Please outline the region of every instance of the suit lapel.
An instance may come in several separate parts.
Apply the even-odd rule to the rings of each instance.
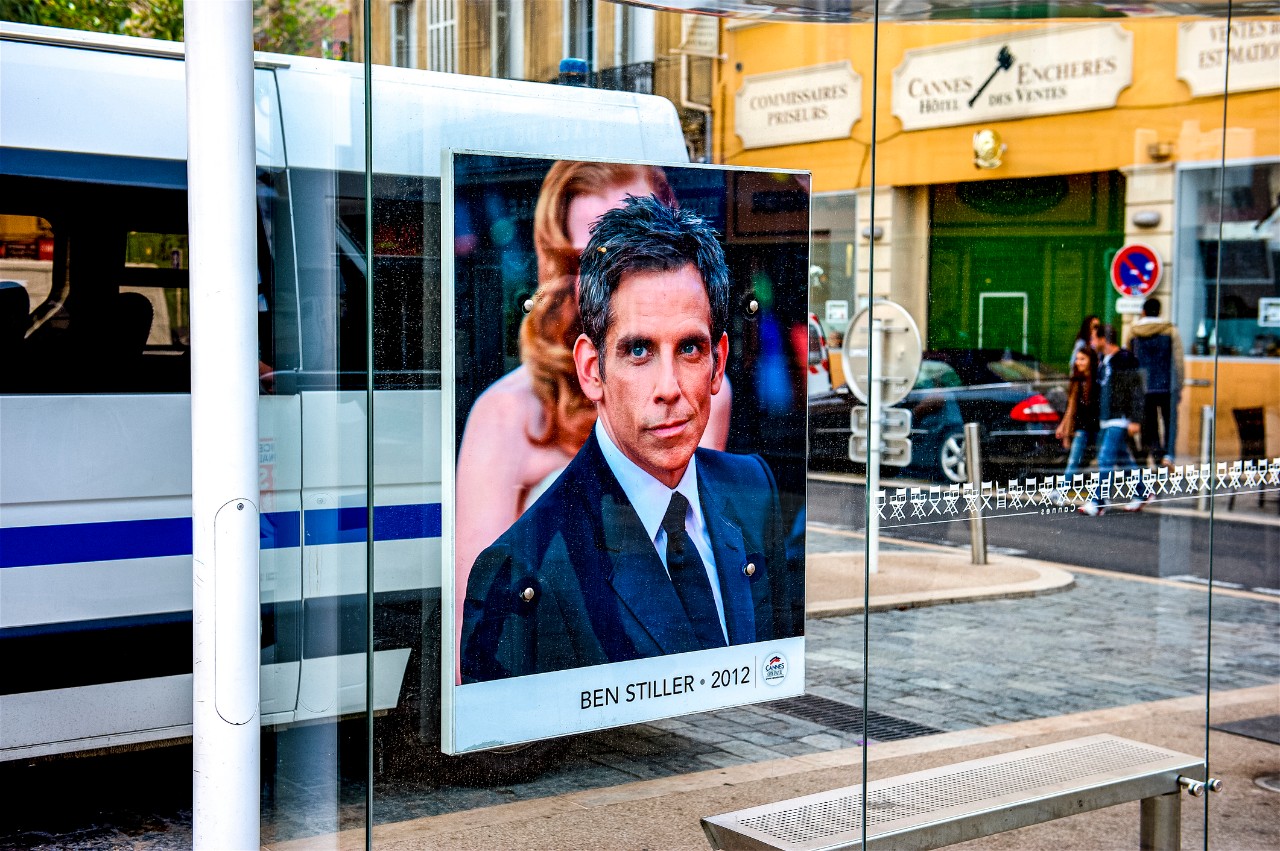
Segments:
[[[755,614],[750,582],[744,573],[746,549],[741,529],[728,518],[726,511],[729,494],[708,475],[707,464],[698,464],[698,484],[700,500],[711,539],[730,644],[750,643],[756,640]]]
[[[596,472],[594,479],[600,486],[599,499],[591,500],[598,508],[603,555],[608,562],[607,579],[622,604],[665,654],[687,652],[700,649],[695,633],[652,542],[648,537],[638,516],[608,467],[592,433],[589,442]]]

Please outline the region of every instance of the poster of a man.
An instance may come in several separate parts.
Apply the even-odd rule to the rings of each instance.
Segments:
[[[459,559],[441,598],[456,602],[444,624],[454,685],[445,701],[445,745],[466,750],[784,696],[803,689],[804,364],[807,358],[806,294],[808,189],[802,175],[705,168],[644,166],[651,177],[621,193],[603,190],[588,224],[589,238],[565,266],[564,281],[549,280],[538,256],[537,291],[525,298],[510,246],[518,242],[534,175],[564,173],[567,164],[493,155],[454,154],[452,227],[454,303],[446,299],[445,322],[454,321],[454,434],[445,434],[446,449],[459,448],[454,511],[445,506],[445,534],[474,547],[466,558],[446,541],[446,554]],[[497,500],[518,504],[518,516],[504,529],[476,534],[491,518],[473,508],[492,499],[473,435],[498,433],[486,388],[512,388],[511,339],[526,353],[529,318],[552,291],[558,300],[558,338],[568,375],[557,380],[587,408],[587,427],[574,446],[557,447],[568,463],[530,491],[507,497],[505,475]],[[532,709],[514,728],[482,730],[483,707],[519,700]],[[556,415],[536,405],[505,443],[517,449]],[[493,233],[503,233],[503,248],[487,255],[478,246]],[[519,335],[511,333],[513,299],[524,314]],[[476,320],[497,313],[505,318],[498,332]],[[498,229],[482,220],[516,210]]]
[[[800,633],[792,621],[783,530],[773,475],[762,458],[697,449],[710,415],[711,398],[722,386],[728,352],[729,281],[723,252],[712,229],[696,214],[676,210],[653,197],[631,198],[598,218],[582,259],[579,292],[583,329],[573,349],[579,383],[598,411],[593,433],[554,485],[493,545],[483,552],[472,569],[464,606],[461,657],[464,683],[766,640]]]

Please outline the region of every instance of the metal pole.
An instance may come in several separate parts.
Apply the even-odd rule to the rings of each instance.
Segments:
[[[1181,799],[1178,792],[1142,799],[1140,803],[1140,851],[1178,851],[1181,847],[1180,835],[1181,819]]]
[[[869,324],[870,339],[869,343],[870,365],[868,404],[868,439],[866,487],[869,496],[867,513],[868,573],[878,573],[879,531],[879,519],[876,496],[880,485],[880,466],[881,462],[883,378],[884,325],[883,320],[872,317]]]
[[[981,470],[981,457],[979,427],[977,423],[970,422],[964,425],[966,468],[975,499],[970,515],[971,547],[971,563],[977,565],[987,565],[987,552],[985,534],[985,521],[982,515],[981,496],[982,475]]]
[[[1211,466],[1211,460],[1213,434],[1215,427],[1215,411],[1212,405],[1202,405],[1199,461],[1202,470]],[[1200,484],[1201,491],[1197,499],[1197,509],[1201,511],[1209,511],[1210,497],[1213,487],[1212,473],[1216,472],[1210,469],[1211,476]]]
[[[193,846],[197,849],[255,849],[260,847],[259,591],[258,560],[256,251],[252,25],[251,0],[192,2],[185,5],[191,324],[191,371],[193,554]]]

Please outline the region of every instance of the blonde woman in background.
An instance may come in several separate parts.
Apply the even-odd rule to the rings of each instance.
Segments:
[[[581,331],[576,292],[580,254],[589,239],[591,225],[605,212],[620,205],[628,195],[653,196],[672,206],[677,201],[660,167],[559,160],[550,169],[543,182],[534,215],[534,236],[539,286],[519,331],[521,366],[499,379],[479,396],[469,414],[459,453],[456,484],[455,595],[456,628],[460,636],[462,604],[471,567],[479,553],[495,541],[550,485],[582,446],[596,421],[594,405],[581,393],[571,350]],[[732,395],[727,380],[712,401],[711,418],[701,444],[722,451],[727,443]]]

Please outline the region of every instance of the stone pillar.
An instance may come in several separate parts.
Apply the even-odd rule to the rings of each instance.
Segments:
[[[1164,269],[1161,280],[1151,295],[1160,298],[1162,305],[1162,315],[1167,318],[1174,316],[1174,300],[1176,296],[1173,285],[1173,232],[1176,223],[1174,209],[1175,175],[1173,162],[1129,166],[1121,170],[1126,178],[1126,191],[1124,217],[1125,244],[1144,243],[1154,249],[1164,262]],[[1124,322],[1126,333],[1129,324],[1137,317],[1125,316]]]
[[[928,293],[928,188],[921,186],[891,187],[875,187],[875,221],[871,220],[871,189],[857,189],[856,218],[856,295],[859,303],[851,306],[851,312],[863,306],[869,296],[888,299],[904,307],[917,323],[923,339],[927,339]]]

